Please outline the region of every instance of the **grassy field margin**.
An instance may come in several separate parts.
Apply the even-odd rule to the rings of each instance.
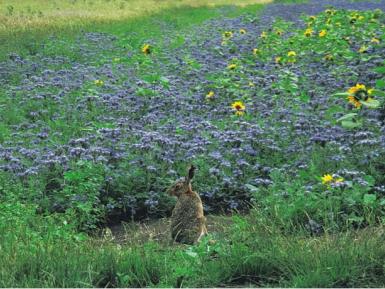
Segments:
[[[45,1],[3,1],[0,6],[0,60],[6,58],[9,53],[17,53],[22,55],[35,54],[39,52],[41,45],[50,36],[56,36],[62,39],[70,40],[76,37],[80,32],[94,31],[101,31],[116,34],[122,31],[134,31],[138,39],[148,38],[156,35],[161,36],[162,32],[159,26],[159,22],[171,23],[177,29],[200,23],[209,19],[222,16],[233,17],[246,12],[255,12],[264,4],[272,2],[271,0],[237,1],[218,0],[214,1],[193,1],[189,0],[177,1],[168,0],[159,2],[151,0],[141,1],[106,1],[100,0],[95,2],[91,1],[65,1],[45,3]],[[228,5],[239,8],[229,10],[224,16],[222,7]]]

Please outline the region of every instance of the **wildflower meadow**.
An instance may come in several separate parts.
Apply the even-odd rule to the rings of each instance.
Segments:
[[[173,1],[67,0],[45,6],[42,0],[14,1],[6,0],[0,3],[0,203],[0,287],[385,287],[385,1],[316,0],[302,1]],[[195,169],[191,186],[200,196],[207,221],[207,234],[192,246],[171,241],[170,220],[177,199],[166,192],[174,182],[185,176],[189,166]]]

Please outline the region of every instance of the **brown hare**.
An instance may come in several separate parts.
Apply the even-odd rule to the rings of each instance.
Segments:
[[[203,235],[207,234],[206,223],[206,218],[204,217],[202,201],[196,192],[192,191],[191,182],[194,175],[195,168],[192,164],[189,169],[186,177],[175,182],[168,190],[168,194],[178,198],[177,202],[171,216],[171,236],[174,241],[187,244],[192,244],[199,241]]]

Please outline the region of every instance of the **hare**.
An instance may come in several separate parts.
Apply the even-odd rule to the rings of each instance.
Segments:
[[[187,244],[192,244],[200,241],[201,237],[207,233],[206,222],[206,218],[204,217],[202,201],[198,194],[192,190],[191,181],[194,175],[195,167],[191,165],[185,178],[180,179],[168,189],[168,194],[178,198],[177,202],[171,216],[171,236],[174,241]]]

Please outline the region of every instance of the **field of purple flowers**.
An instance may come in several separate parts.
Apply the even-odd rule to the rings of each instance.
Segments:
[[[347,224],[355,227],[382,222],[385,202],[385,114],[383,106],[385,35],[384,1],[311,1],[307,4],[269,4],[260,17],[249,14],[235,18],[210,20],[182,34],[172,34],[169,27],[164,27],[162,40],[145,39],[140,43],[130,43],[131,32],[113,34],[103,33],[85,33],[69,44],[59,38],[51,38],[33,55],[23,56],[13,53],[0,64],[0,191],[3,198],[16,199],[36,204],[38,213],[65,213],[82,229],[91,229],[104,222],[123,219],[166,216],[171,212],[173,201],[164,193],[169,184],[184,173],[189,164],[195,164],[198,169],[194,187],[202,197],[207,213],[242,211],[254,206],[280,222],[287,224],[320,228],[326,226],[339,229]]]

